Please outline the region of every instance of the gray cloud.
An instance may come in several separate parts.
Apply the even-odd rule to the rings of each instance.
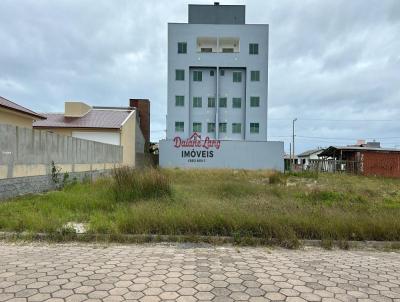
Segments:
[[[400,129],[400,2],[396,0],[328,0],[324,1],[310,0],[301,1],[279,0],[250,0],[246,1],[227,1],[221,4],[247,4],[247,23],[270,23],[270,79],[269,96],[270,110],[269,133],[272,139],[284,140],[287,151],[291,133],[291,118],[298,117],[297,151],[323,145],[350,143],[356,138],[374,138],[397,137]],[[164,138],[166,108],[167,22],[187,22],[187,1],[85,0],[81,1],[61,0],[1,0],[0,5],[0,18],[2,22],[0,29],[0,94],[40,112],[62,111],[64,101],[69,99],[82,100],[98,105],[126,105],[131,97],[151,98],[152,104],[152,140]],[[400,145],[400,139],[381,139],[386,146]],[[329,121],[327,120],[395,120],[391,121]],[[203,4],[213,1],[198,1]]]

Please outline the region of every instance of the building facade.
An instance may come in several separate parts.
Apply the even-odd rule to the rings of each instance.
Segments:
[[[283,142],[267,142],[268,88],[268,40],[269,28],[267,24],[245,24],[245,5],[221,5],[217,3],[213,5],[189,5],[189,22],[184,24],[170,23],[168,27],[168,84],[167,129],[166,140],[160,143],[160,164],[166,166],[192,166],[223,167],[260,168],[270,168],[283,169]],[[229,149],[225,148],[224,155],[219,156],[220,160],[215,159],[219,149],[213,152],[213,158],[198,158],[197,154],[191,162],[192,156],[184,157],[187,153],[174,154],[176,148],[182,148],[182,141],[186,148],[191,148],[194,140],[217,141],[221,144],[230,145]],[[249,159],[242,158],[240,163],[223,163],[222,157],[227,158],[230,148],[247,150],[251,148],[260,150],[260,154],[268,154],[268,158],[257,158],[257,162],[246,163]],[[250,141],[258,144],[249,145]],[[282,147],[282,152],[275,153]]]
[[[123,165],[136,166],[141,165],[144,159],[145,145],[145,139],[140,128],[140,122],[138,116],[138,111],[133,107],[110,107],[90,106],[82,102],[65,102],[65,113],[44,113],[45,120],[34,122],[33,128],[39,130],[46,130],[50,132],[66,136],[70,136],[75,138],[93,141],[111,145],[119,145],[123,147]]]
[[[21,127],[28,128],[32,128],[32,123],[37,120],[42,120],[46,119],[46,117],[31,110],[20,105],[5,98],[0,96],[0,124],[6,124]]]

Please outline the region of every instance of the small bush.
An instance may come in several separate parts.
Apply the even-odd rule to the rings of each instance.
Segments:
[[[139,170],[127,167],[114,169],[113,174],[114,183],[113,188],[114,195],[117,201],[134,201],[139,199],[158,198],[168,196],[170,196],[172,192],[170,180],[158,170],[150,168],[143,170]]]
[[[330,204],[344,200],[344,194],[340,192],[330,191],[315,189],[308,193],[302,193],[304,199],[308,201],[310,201],[314,203],[324,203],[329,205]]]
[[[277,172],[273,174],[269,177],[269,183],[272,184],[286,184],[287,178],[283,173]]]
[[[310,171],[304,171],[300,172],[290,172],[286,174],[289,176],[297,177],[301,178],[314,179],[318,179],[318,172]]]
[[[255,185],[246,183],[230,182],[227,181],[223,183],[217,181],[214,185],[214,188],[211,188],[211,192],[220,198],[238,198],[250,196],[255,195],[258,191],[259,188]]]

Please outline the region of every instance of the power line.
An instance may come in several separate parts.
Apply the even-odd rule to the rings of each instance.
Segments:
[[[298,118],[299,121],[303,120],[304,121],[320,121],[339,122],[400,122],[400,120],[395,120],[375,119],[332,119],[312,118]],[[282,121],[291,121],[291,119],[269,118],[269,120]]]
[[[298,135],[296,136],[300,138],[321,139],[325,139],[342,140],[356,140],[360,139],[360,138],[336,137],[327,137],[309,136],[304,136]],[[364,137],[362,138],[367,140],[372,139],[377,139],[381,140],[390,139],[400,139],[400,137]]]

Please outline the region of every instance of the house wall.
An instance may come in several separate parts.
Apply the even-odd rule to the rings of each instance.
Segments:
[[[38,130],[25,128],[11,125],[0,125],[0,179],[51,174],[51,161],[53,162],[65,172],[77,172],[110,169],[122,163],[122,147],[90,141]]]
[[[3,124],[7,124],[28,128],[32,128],[32,124],[34,120],[35,119],[31,116],[27,115],[18,113],[14,111],[3,108],[0,108],[0,123]]]
[[[136,155],[144,153],[145,140],[141,132],[136,116],[137,112],[133,111],[124,122],[120,129],[95,129],[73,128],[41,128],[39,129],[65,136],[74,136],[84,133],[85,136],[79,135],[82,138],[99,142],[115,144],[117,140],[123,148],[123,158],[122,162],[124,165],[135,166],[138,161],[141,161],[142,156],[136,160]],[[89,135],[91,131],[94,135]]]
[[[123,164],[130,166],[135,166],[135,143],[136,139],[135,135],[136,129],[136,111],[132,111],[128,118],[124,122],[121,128],[121,144],[123,147]]]
[[[400,152],[383,152],[363,151],[362,154],[362,164],[363,174],[369,176],[375,176],[396,177],[400,177]]]
[[[37,127],[33,127],[38,130],[43,130],[61,135],[68,136],[73,136],[73,132],[100,132],[115,133],[119,133],[119,129],[97,129],[77,128],[51,128]]]

